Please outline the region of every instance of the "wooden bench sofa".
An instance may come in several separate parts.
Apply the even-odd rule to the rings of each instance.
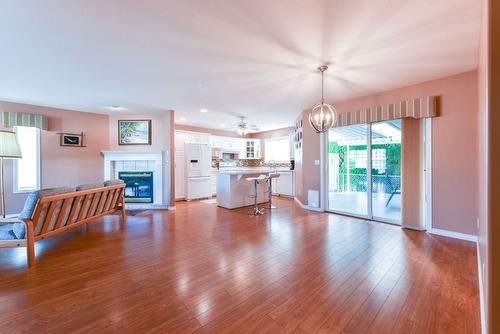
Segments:
[[[112,180],[97,184],[81,185],[75,188],[57,188],[41,190],[31,194],[26,201],[24,209],[17,220],[0,222],[3,229],[0,235],[10,237],[0,239],[0,247],[27,247],[27,253],[28,265],[31,266],[35,264],[34,242],[53,236],[120,210],[121,214],[121,224],[125,223],[125,216],[124,193],[125,184],[119,180]]]

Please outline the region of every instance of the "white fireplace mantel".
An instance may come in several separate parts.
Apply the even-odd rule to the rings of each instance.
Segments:
[[[104,151],[100,152],[103,154],[105,160],[121,161],[132,160],[142,160],[140,161],[149,160],[163,160],[163,151]]]
[[[168,160],[165,155],[165,151],[102,151],[104,159],[104,175],[105,179],[117,179],[120,171],[153,171],[153,186],[154,192],[153,199],[153,203],[147,204],[127,203],[127,207],[140,209],[163,208],[168,208],[167,201],[164,195],[166,193],[165,188],[166,180],[164,179],[167,174],[166,169]]]

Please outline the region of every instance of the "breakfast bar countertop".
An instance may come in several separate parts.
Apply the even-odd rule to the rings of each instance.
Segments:
[[[219,174],[240,175],[252,175],[265,174],[277,172],[277,173],[286,172],[293,172],[293,170],[285,169],[261,169],[256,168],[254,169],[250,168],[246,169],[242,168],[241,169],[219,170],[218,172]]]

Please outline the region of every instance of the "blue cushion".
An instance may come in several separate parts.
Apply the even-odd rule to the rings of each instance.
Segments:
[[[16,222],[18,223],[12,223],[0,225],[0,240],[5,240],[24,239],[25,233],[25,227],[24,223],[20,222]]]
[[[103,182],[104,187],[105,186],[109,186],[118,185],[124,184],[124,181],[120,179],[116,179],[112,180],[108,180]]]
[[[24,239],[25,237],[25,224],[21,222],[17,222],[13,224],[13,226],[12,231],[16,238],[17,239]]]
[[[78,191],[89,190],[103,187],[103,184],[101,183],[89,183],[85,184],[81,184],[77,186],[76,187],[76,191]]]
[[[18,219],[31,219],[36,206],[36,204],[39,198],[39,195],[40,191],[36,191],[29,194],[24,204],[24,207],[22,211],[18,217],[20,218]]]
[[[49,188],[40,190],[30,193],[25,202],[24,207],[18,218],[21,219],[31,219],[33,215],[35,208],[39,198],[42,197],[61,194],[75,191],[74,188],[62,187],[56,188]]]
[[[14,240],[16,239],[14,233],[13,234],[12,230],[0,230],[0,240]]]

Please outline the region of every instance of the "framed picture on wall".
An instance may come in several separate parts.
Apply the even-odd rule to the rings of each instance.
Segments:
[[[118,120],[118,145],[151,145],[151,120]]]
[[[83,132],[79,134],[71,133],[58,133],[60,136],[60,146],[84,147],[83,142]]]

